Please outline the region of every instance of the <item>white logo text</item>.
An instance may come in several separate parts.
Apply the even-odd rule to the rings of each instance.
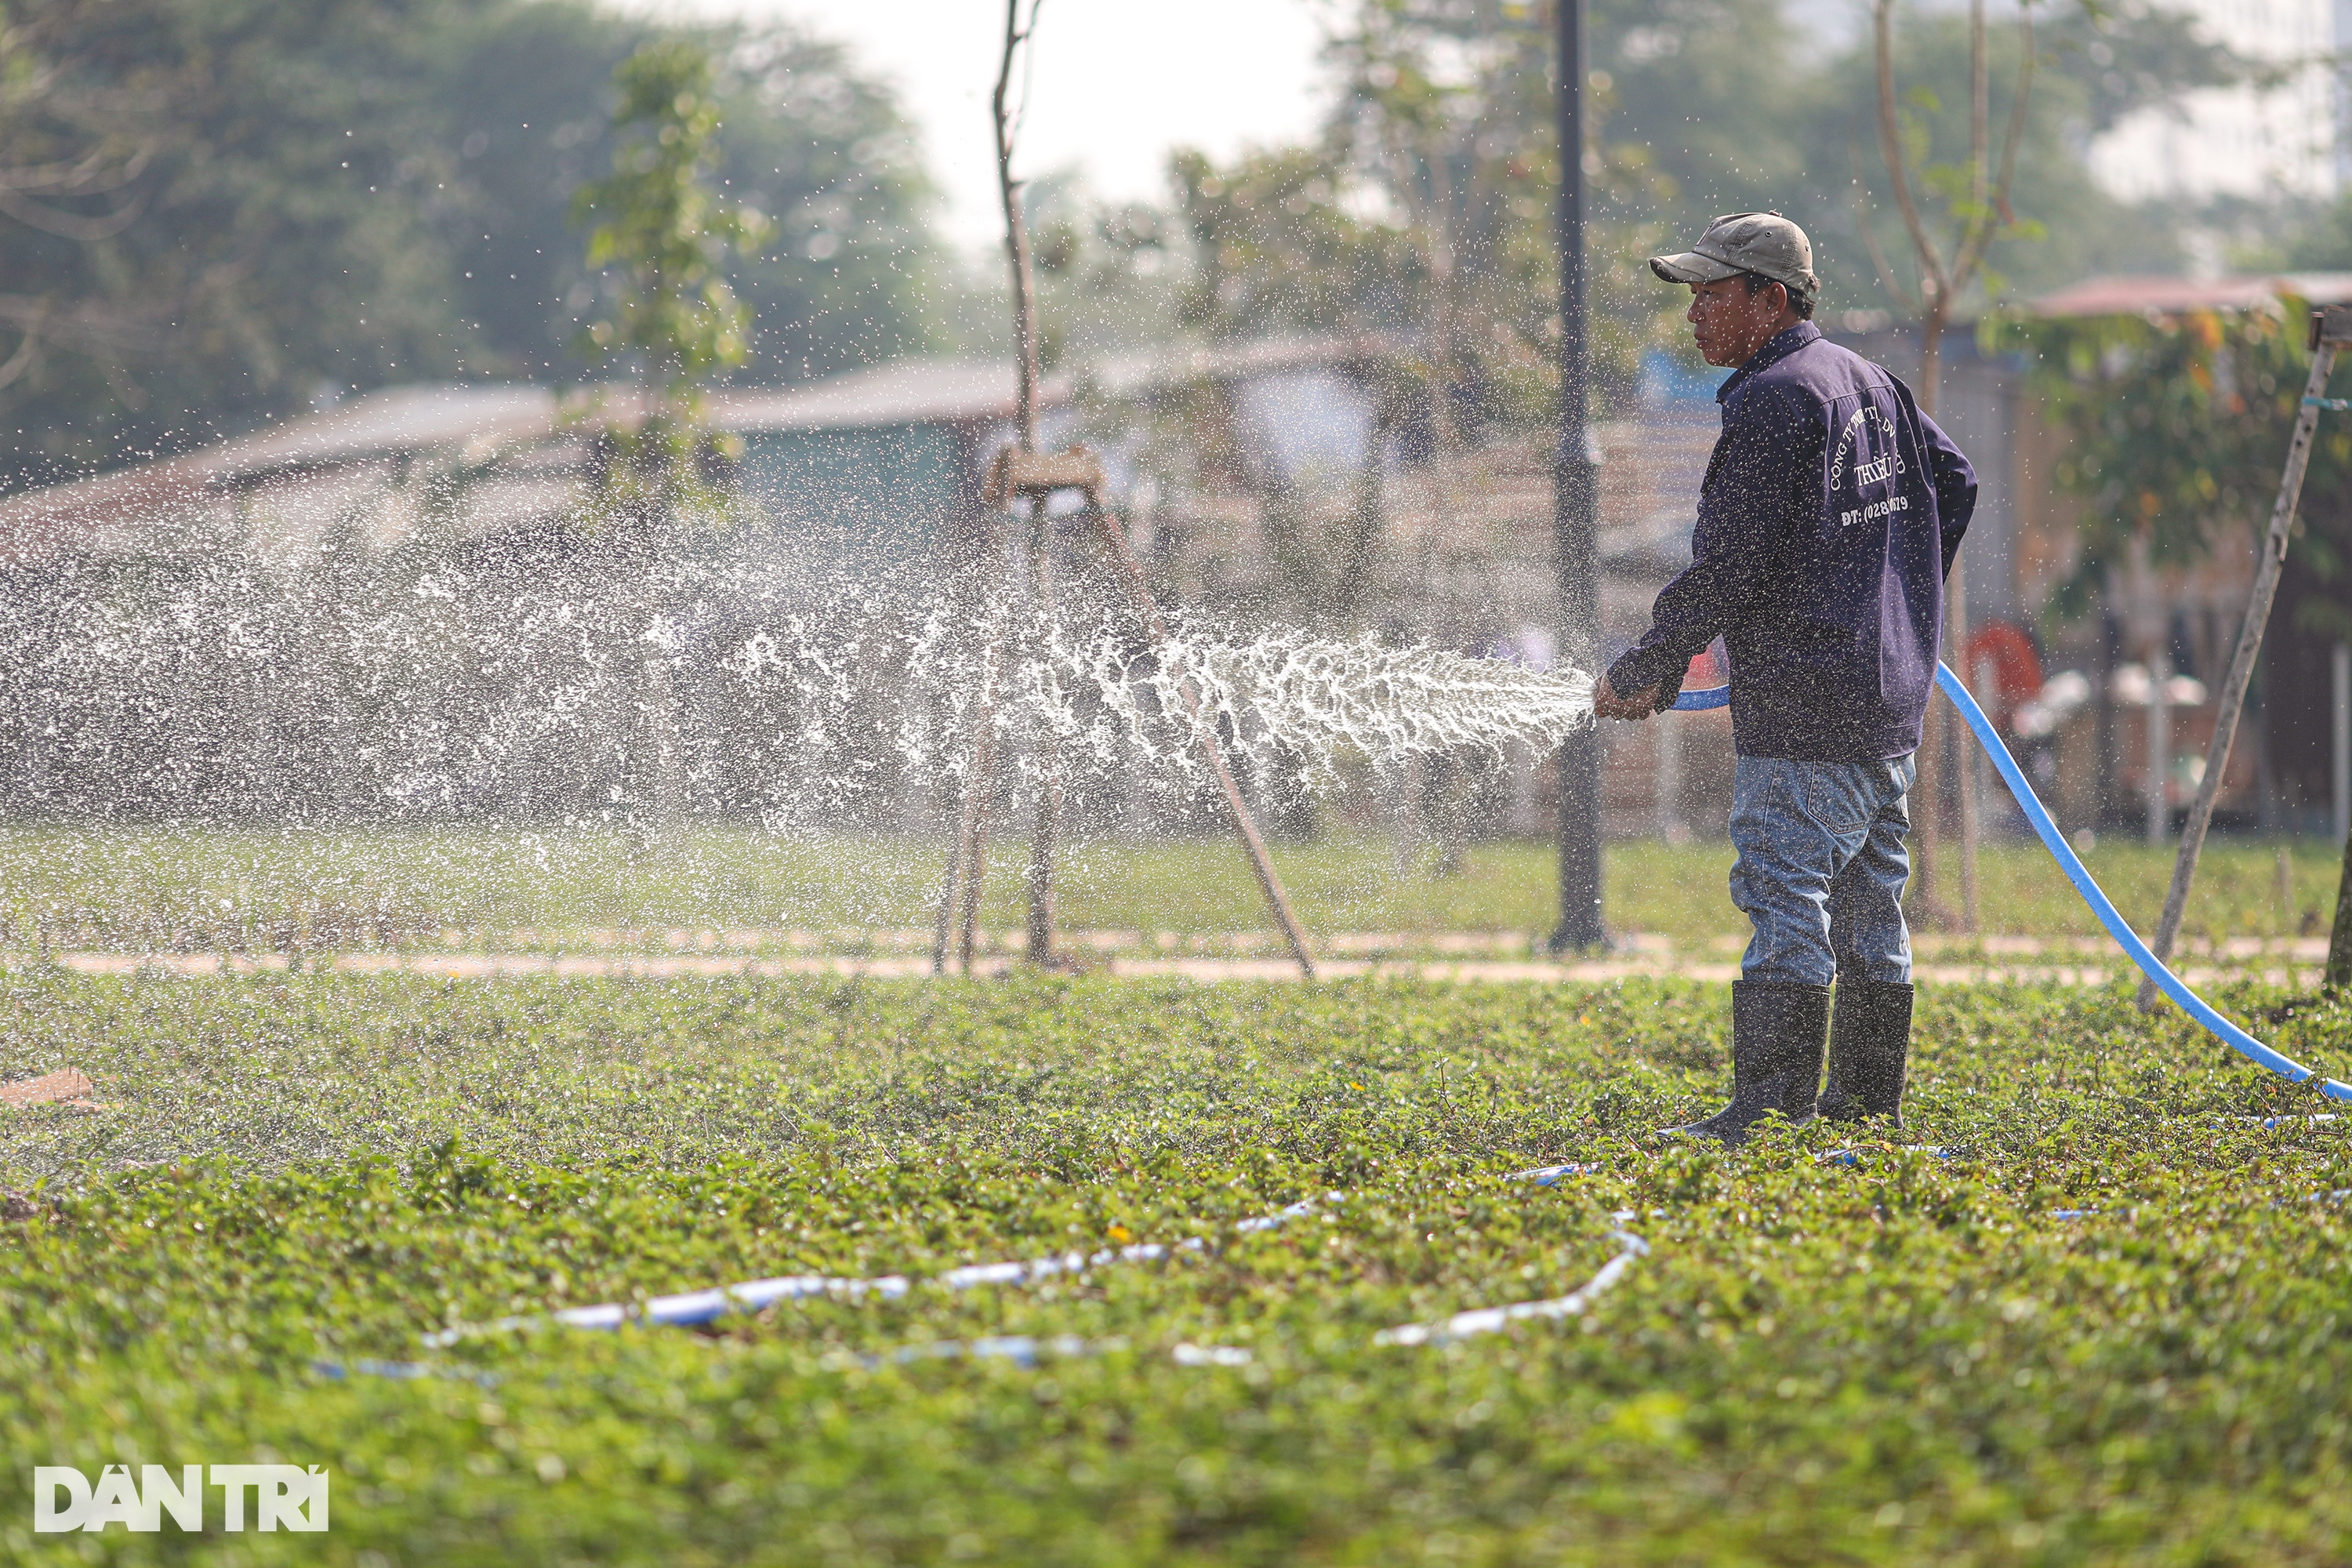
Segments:
[[[167,1512],[183,1532],[205,1529],[206,1466],[144,1466],[135,1482],[128,1466],[107,1466],[94,1485],[77,1467],[36,1467],[34,1472],[35,1529],[37,1532],[100,1531],[118,1522],[131,1531],[157,1531]],[[249,1495],[254,1526],[261,1531],[324,1531],[329,1529],[329,1474],[322,1467],[259,1464],[209,1466],[209,1484],[222,1491],[222,1529],[240,1532],[247,1528]]]

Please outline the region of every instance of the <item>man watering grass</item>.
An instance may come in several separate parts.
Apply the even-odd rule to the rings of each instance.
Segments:
[[[1910,942],[1899,900],[1907,878],[1907,796],[1939,648],[1945,581],[1976,503],[1977,483],[1968,460],[1887,371],[1826,340],[1810,319],[1819,289],[1806,234],[1778,213],[1745,213],[1717,219],[1691,251],[1649,260],[1658,277],[1691,287],[1688,320],[1706,363],[1737,369],[1717,391],[1724,424],[1704,481],[1689,566],[1660,592],[1649,632],[1609,669],[1593,700],[1598,717],[1643,720],[1674,701],[1689,661],[1720,634],[1727,643],[1737,769],[1729,832],[1738,853],[1729,889],[1755,931],[1733,994],[1733,1100],[1722,1112],[1680,1131],[1738,1144],[1764,1116],[1899,1119],[1913,1002]]]

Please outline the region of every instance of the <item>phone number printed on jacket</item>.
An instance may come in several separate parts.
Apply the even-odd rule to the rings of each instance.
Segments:
[[[1856,492],[1864,487],[1892,483],[1908,469],[1900,451],[1895,426],[1887,414],[1874,405],[1865,404],[1851,416],[1841,429],[1830,466],[1829,489],[1834,494],[1843,488],[1850,461]],[[1839,511],[1840,527],[1847,527],[1908,509],[1908,498],[1898,493],[1885,500]],[[1873,458],[1867,454],[1883,440],[1884,451]]]

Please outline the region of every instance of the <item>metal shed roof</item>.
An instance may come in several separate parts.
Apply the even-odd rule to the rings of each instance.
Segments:
[[[2105,276],[2093,278],[2033,300],[2029,307],[2033,314],[2047,317],[2084,317],[2103,315],[2168,315],[2194,310],[2241,310],[2260,307],[2289,296],[2317,304],[2352,303],[2352,272],[2307,272],[2198,279],[2170,276]]]

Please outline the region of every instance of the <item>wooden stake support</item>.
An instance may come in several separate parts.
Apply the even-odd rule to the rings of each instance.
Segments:
[[[1100,503],[1105,480],[1099,459],[1081,446],[1045,455],[1010,447],[999,453],[983,485],[982,499],[992,507],[1007,507],[1025,498],[1042,521],[1047,500],[1058,492],[1076,491],[1083,497],[1085,515],[1121,582],[1140,626],[1158,643],[1171,639],[1119,521]],[[1219,784],[1232,821],[1262,891],[1302,973],[1310,980],[1316,973],[1306,938],[1213,729],[1202,723],[1197,697],[1186,687],[1181,691],[1203,759]],[[963,895],[962,968],[970,970],[986,828],[986,800],[993,790],[992,726],[979,742],[975,767],[961,817],[963,831],[947,884],[950,896],[961,879]],[[944,972],[948,905],[943,901],[940,942],[934,955],[934,972]],[[983,674],[982,711],[992,718],[993,658]],[[1033,912],[1032,947],[1038,945]]]
[[[1033,273],[1021,197],[1022,185],[1012,171],[1018,114],[1010,100],[1017,62],[1033,41],[1040,0],[1030,0],[1027,25],[1021,21],[1021,0],[1006,0],[1003,50],[992,103],[999,187],[1005,220],[1016,351],[1015,444],[1018,454],[1034,458],[1037,443],[1036,395],[1040,367]],[[973,959],[979,903],[985,876],[985,856],[994,773],[993,681],[1005,647],[1001,621],[989,639],[975,710],[978,719],[957,845],[944,876],[933,973],[943,973],[961,883],[960,952],[963,972],[969,974]],[[1045,789],[1037,823],[1037,852],[1031,869],[1030,927],[1032,961],[1043,963],[1051,959],[1053,850],[1060,802],[1059,760],[1048,742]],[[1052,561],[1043,504],[1034,510],[1031,541],[1032,588],[1040,610],[1054,614]],[[990,608],[995,611],[1003,564],[992,527],[986,530],[991,558]],[[996,483],[996,505],[1007,504],[1012,491]]]
[[[1099,459],[1082,445],[1056,453],[1034,453],[1010,447],[999,452],[983,484],[982,500],[992,508],[1007,508],[1017,499],[1030,499],[1040,506],[1054,494],[1065,490],[1081,491],[1090,508],[1096,505],[1105,480]]]
[[[989,811],[992,803],[995,752],[994,710],[997,668],[1003,658],[1002,628],[990,638],[982,666],[980,689],[974,700],[970,759],[956,841],[945,870],[936,929],[932,962],[933,974],[944,974],[950,947],[959,947],[962,971],[969,973],[973,955],[978,900],[985,879],[984,861]],[[1003,563],[992,525],[985,530],[990,587],[986,599],[992,609],[1003,586]]]
[[[2331,404],[2324,395],[2339,347],[2352,343],[2352,306],[2331,306],[2312,311],[2308,334],[2312,361],[2267,533],[2234,653],[2224,682],[2202,777],[2184,828],[2163,913],[2150,947],[2158,959],[2169,962],[2225,769],[2292,536],[2319,412]],[[2137,1000],[2143,1010],[2154,1009],[2158,994],[2152,980],[2143,979]],[[2151,692],[2151,722],[2163,696],[2161,691]]]

